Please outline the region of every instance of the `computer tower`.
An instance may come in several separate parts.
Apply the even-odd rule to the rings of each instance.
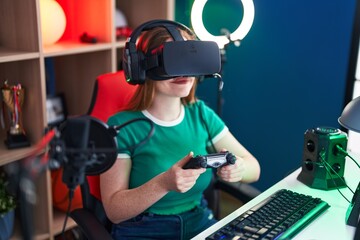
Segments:
[[[337,148],[339,147],[346,151],[347,145],[347,134],[338,129],[330,127],[320,127],[306,130],[304,137],[302,164],[302,168],[301,172],[298,176],[297,179],[310,187],[318,189],[326,190],[345,187],[346,185],[344,177],[345,159],[346,155]]]

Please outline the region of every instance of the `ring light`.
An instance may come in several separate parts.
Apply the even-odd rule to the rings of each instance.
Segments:
[[[225,45],[232,41],[242,40],[246,36],[250,29],[253,23],[254,17],[254,5],[252,0],[241,0],[243,7],[244,11],[243,18],[237,29],[228,37],[225,35],[216,36],[209,33],[205,27],[202,20],[203,14],[203,9],[207,1],[208,0],[195,0],[191,12],[191,22],[194,30],[198,37],[203,40],[215,41],[218,45],[220,49],[223,49]]]

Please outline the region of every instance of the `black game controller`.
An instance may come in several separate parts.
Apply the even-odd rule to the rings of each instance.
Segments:
[[[183,167],[183,169],[187,169],[208,168],[218,168],[222,166],[235,163],[236,159],[235,155],[227,151],[227,152],[218,153],[205,155],[198,155],[189,160]]]

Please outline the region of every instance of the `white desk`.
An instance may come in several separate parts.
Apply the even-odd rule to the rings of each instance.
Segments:
[[[296,179],[301,170],[301,167],[282,180],[265,191],[261,194],[221,220],[217,223],[193,238],[195,240],[204,239],[226,224],[252,207],[263,200],[270,195],[280,189],[286,189],[320,198],[328,203],[331,207],[318,217],[292,239],[301,240],[353,240],[355,232],[355,227],[346,225],[345,220],[346,212],[349,204],[336,189],[334,190],[319,190],[311,188]],[[352,160],[346,157],[345,172],[344,176],[348,186],[349,186],[354,192],[360,180],[360,170]],[[341,188],[340,190],[351,202],[353,194],[348,188]]]

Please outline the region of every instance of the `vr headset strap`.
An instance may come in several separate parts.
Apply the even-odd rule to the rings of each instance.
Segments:
[[[171,26],[166,26],[166,28],[169,32],[173,38],[175,42],[176,41],[184,41],[183,37],[182,36],[176,26],[175,26],[169,25]]]

